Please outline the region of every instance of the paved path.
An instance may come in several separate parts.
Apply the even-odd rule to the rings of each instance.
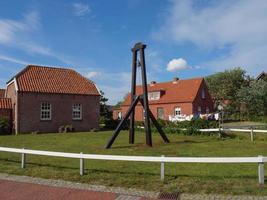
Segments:
[[[26,176],[22,176],[12,175],[0,173],[0,200],[150,200],[154,199],[167,200],[237,200],[267,200],[267,196],[247,196],[243,195],[239,196],[226,195],[208,194],[180,194],[179,197],[171,199],[167,198],[157,198],[160,197],[159,193],[139,190],[128,188],[112,187],[108,187],[96,185],[91,185],[79,183],[70,182],[61,180],[54,180],[38,178],[34,178]]]
[[[87,190],[67,188],[61,187],[57,187],[44,185],[29,183],[18,182],[5,180],[0,180],[0,199],[3,200],[145,200],[146,198],[134,196],[124,195],[108,192],[99,192]]]

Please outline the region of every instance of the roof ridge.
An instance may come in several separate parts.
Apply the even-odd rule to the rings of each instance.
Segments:
[[[42,68],[57,69],[67,70],[76,71],[74,70],[69,66],[64,67],[62,66],[55,66],[41,65],[30,64],[26,66],[29,67],[38,67]]]
[[[196,78],[183,79],[179,79],[178,82],[181,81],[187,81],[200,80],[201,79],[202,80],[205,78],[203,77],[194,77]],[[154,85],[160,84],[171,83],[174,81],[166,81],[164,82],[156,82]],[[147,85],[150,85],[150,83],[147,83]],[[141,85],[136,85],[139,86],[143,86]]]

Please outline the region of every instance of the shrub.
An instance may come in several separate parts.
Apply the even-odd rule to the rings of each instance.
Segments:
[[[109,129],[113,130],[116,129],[119,124],[121,121],[122,120],[118,120],[110,119],[111,120],[107,120],[102,128],[106,130],[111,130]],[[126,123],[125,122],[122,128],[122,130],[128,130],[129,128],[129,120],[127,120]]]
[[[10,126],[9,119],[5,117],[4,117],[0,119],[0,135],[9,134],[10,132]]]
[[[218,127],[218,122],[216,121],[210,121],[203,119],[197,118],[199,119],[192,119],[191,121],[175,122],[164,120],[159,119],[157,120],[159,124],[163,129],[165,133],[170,134],[177,134],[194,135],[198,135],[202,133],[197,129],[216,128]],[[137,127],[141,126],[144,126],[144,122],[139,122],[137,123],[136,124],[137,130],[145,130]],[[151,130],[152,128],[152,132],[157,132],[157,131],[156,127],[155,127],[152,122]],[[180,130],[182,129],[187,129],[185,130]]]
[[[63,125],[59,127],[58,132],[61,133],[73,132],[74,131],[74,127],[73,129],[72,125]]]

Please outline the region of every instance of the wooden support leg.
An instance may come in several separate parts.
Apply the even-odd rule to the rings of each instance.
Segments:
[[[113,134],[113,135],[107,144],[105,148],[108,149],[111,147],[115,140],[122,128],[122,127],[124,124],[128,119],[131,113],[137,104],[139,100],[139,96],[137,96],[132,104],[128,110],[124,117],[121,121],[116,129]]]
[[[164,141],[165,143],[169,143],[169,141],[166,135],[159,124],[154,116],[150,110],[148,110],[149,116],[151,120],[157,129],[160,135]],[[140,101],[142,105],[143,107],[144,105],[144,103],[142,99],[140,99]]]

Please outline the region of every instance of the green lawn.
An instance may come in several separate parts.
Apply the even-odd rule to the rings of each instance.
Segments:
[[[160,163],[152,163],[85,160],[86,173],[83,177],[79,175],[79,159],[72,159],[45,157],[28,155],[26,169],[20,169],[20,155],[16,154],[0,152],[0,172],[55,179],[61,179],[86,183],[137,188],[155,191],[175,191],[191,193],[210,193],[267,195],[267,186],[258,186],[257,164],[166,164],[165,168],[166,176],[163,184],[160,180]],[[0,146],[56,151],[69,152],[79,152],[97,154],[136,155],[158,156],[162,155],[169,156],[180,156],[184,157],[195,156],[209,156],[213,157],[232,156],[252,156],[263,155],[267,156],[267,135],[257,135],[256,141],[250,143],[249,134],[239,135],[236,137],[220,139],[216,137],[198,136],[168,135],[171,142],[170,144],[164,144],[158,134],[153,134],[154,145],[153,149],[144,145],[144,133],[137,133],[135,145],[128,145],[128,132],[122,132],[114,144],[113,148],[108,150],[103,148],[113,132],[106,132],[75,133],[59,134],[23,135],[13,136],[0,136]],[[265,176],[267,176],[266,169]]]

